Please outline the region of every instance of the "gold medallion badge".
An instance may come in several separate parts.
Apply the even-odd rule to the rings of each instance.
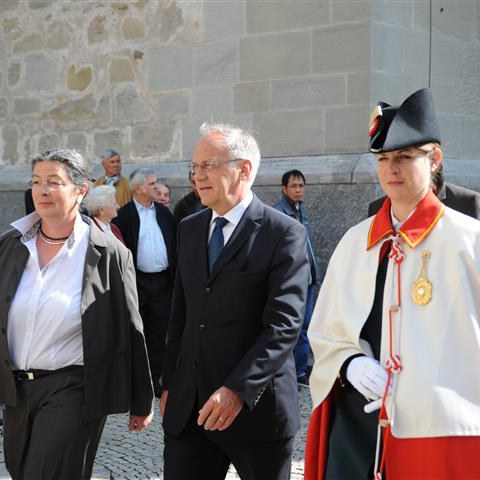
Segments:
[[[432,286],[431,282],[427,278],[427,263],[431,255],[429,251],[424,250],[422,253],[422,265],[420,273],[417,279],[414,283],[412,287],[412,299],[415,304],[423,306],[427,305],[431,301],[432,297]]]

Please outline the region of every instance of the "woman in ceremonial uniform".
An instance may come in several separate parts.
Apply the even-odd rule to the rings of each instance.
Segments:
[[[480,349],[480,222],[444,206],[432,192],[432,179],[442,162],[440,136],[430,90],[423,89],[408,97],[399,108],[380,102],[372,114],[370,125],[370,151],[376,154],[378,179],[387,197],[378,214],[351,228],[341,240],[330,261],[309,329],[309,339],[316,359],[310,381],[314,409],[308,433],[305,474],[305,480],[332,479],[480,479],[480,463],[477,458],[480,447],[480,386],[478,370]]]

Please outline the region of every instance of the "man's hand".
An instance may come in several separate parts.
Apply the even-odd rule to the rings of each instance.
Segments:
[[[140,416],[130,415],[129,420],[129,431],[139,432],[150,424],[153,418],[154,412],[153,414],[153,410],[148,416]]]
[[[214,392],[200,410],[197,422],[199,426],[203,425],[205,430],[225,430],[231,425],[243,407],[243,399],[235,392],[226,387],[223,386]]]
[[[168,390],[164,390],[161,395],[161,396],[159,400],[159,410],[162,417],[164,416],[165,412],[166,403],[168,398]]]

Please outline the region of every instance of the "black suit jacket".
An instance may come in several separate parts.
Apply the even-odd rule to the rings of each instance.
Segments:
[[[118,226],[124,239],[126,245],[132,252],[135,268],[137,264],[137,255],[140,220],[137,209],[133,200],[118,210],[118,216],[111,221]],[[176,224],[173,216],[167,207],[154,202],[157,222],[161,230],[165,242],[169,264],[169,270],[171,277],[171,282],[173,286],[175,267],[176,269]]]
[[[437,197],[447,206],[466,215],[480,220],[480,194],[474,191],[447,182],[446,181],[439,192],[438,191]],[[371,203],[368,208],[368,216],[375,215],[381,207],[386,197],[382,197]]]
[[[148,415],[152,408],[153,390],[143,332],[143,325],[139,313],[135,275],[131,254],[118,240],[103,233],[85,216],[83,220],[90,224],[90,236],[85,259],[83,277],[81,311],[83,343],[85,390],[84,420],[89,421],[108,414],[129,411],[135,415]],[[29,255],[28,250],[20,240],[21,234],[16,230],[11,230],[0,236],[0,289],[2,297],[0,304],[0,404],[17,405],[17,395],[14,377],[11,371],[6,332],[9,308],[23,274]]]
[[[206,432],[224,441],[268,441],[293,436],[299,427],[299,405],[293,352],[303,319],[309,274],[309,267],[305,228],[298,222],[264,204],[254,197],[210,273],[207,264],[207,240],[212,211],[208,209],[185,218],[180,224],[177,232],[179,261],[176,276],[171,317],[169,323],[164,370],[164,388],[169,391],[164,420],[164,427],[167,433],[175,435],[182,431],[193,411],[204,404],[216,389],[225,386],[240,394],[244,401],[243,409],[230,427],[222,432]]]

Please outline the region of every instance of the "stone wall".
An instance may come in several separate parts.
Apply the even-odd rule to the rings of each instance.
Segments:
[[[476,0],[427,1],[407,0],[372,1],[372,26],[370,99],[382,99],[395,104],[417,89],[428,86],[430,81],[436,104],[442,135],[442,147],[449,158],[479,159],[480,141],[480,2]]]
[[[186,160],[190,157],[199,125],[207,119],[237,123],[252,128],[257,134],[265,156],[314,155],[365,151],[364,125],[368,115],[370,47],[370,1],[348,2],[334,0],[302,1],[228,1],[176,1],[140,0],[136,1],[22,0],[3,0],[0,6],[0,165],[21,165],[40,150],[59,145],[73,147],[95,158],[107,147],[117,149],[128,163]]]

